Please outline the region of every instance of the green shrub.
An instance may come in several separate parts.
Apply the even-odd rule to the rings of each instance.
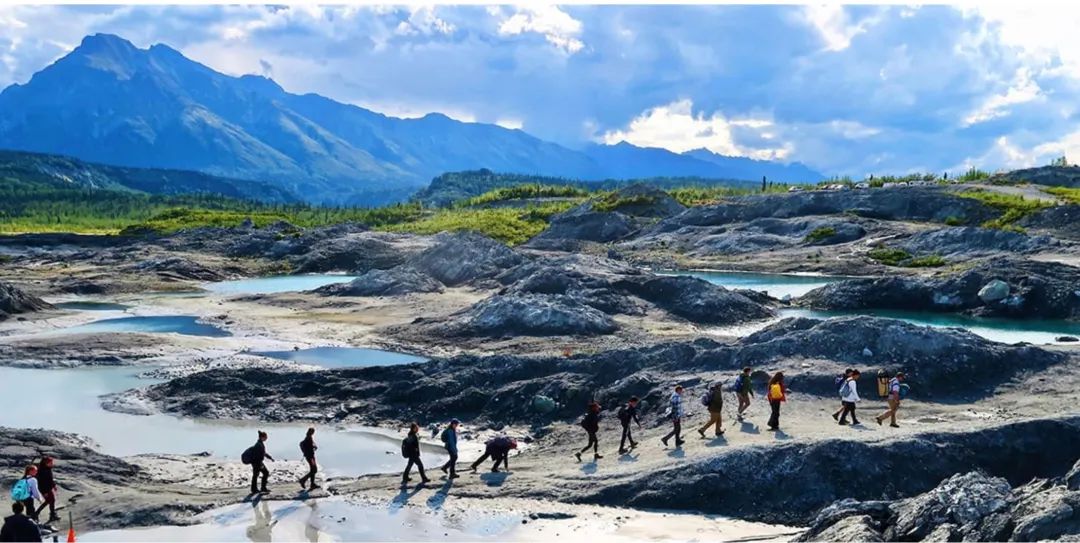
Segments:
[[[520,185],[499,188],[492,190],[478,196],[456,202],[452,207],[476,207],[505,201],[542,198],[571,198],[584,199],[590,195],[590,191],[574,186],[566,185],[524,184]]]
[[[909,267],[938,267],[945,266],[947,263],[945,259],[938,255],[930,255],[924,257],[912,258],[903,265]]]
[[[612,193],[608,195],[598,199],[592,204],[592,210],[599,212],[613,212],[630,207],[653,205],[656,201],[655,197],[647,195],[621,196],[616,193]]]
[[[891,266],[898,266],[903,262],[910,259],[912,255],[901,249],[896,249],[883,247],[871,250],[868,254],[870,258],[880,263]]]
[[[950,216],[945,219],[944,224],[951,226],[960,226],[964,225],[966,221],[960,217]]]
[[[971,190],[958,193],[959,196],[978,200],[1002,213],[996,218],[985,222],[981,225],[986,228],[1005,229],[1027,216],[1052,205],[1047,202],[1038,199],[1030,200],[1026,199],[1021,195],[1007,194],[993,191],[977,190]]]
[[[1080,188],[1058,187],[1050,187],[1045,189],[1045,192],[1055,195],[1069,203],[1080,205]]]
[[[804,242],[808,243],[812,243],[824,240],[833,236],[836,235],[836,230],[832,227],[819,227],[810,232],[804,239]]]

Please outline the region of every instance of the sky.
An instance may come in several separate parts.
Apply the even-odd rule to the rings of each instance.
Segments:
[[[84,35],[100,32],[119,34],[142,48],[162,42],[213,68],[232,75],[251,73],[269,76],[293,93],[312,92],[395,116],[410,117],[438,111],[460,120],[495,123],[569,146],[625,141],[679,152],[702,147],[727,155],[802,162],[828,175],[958,171],[974,166],[990,170],[1042,165],[1061,155],[1080,160],[1080,5],[1014,4],[966,5],[962,6],[591,6],[587,5],[457,6],[26,6],[0,5],[0,87],[27,81],[32,74],[77,46]]]

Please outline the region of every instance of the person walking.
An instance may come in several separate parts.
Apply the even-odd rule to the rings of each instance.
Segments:
[[[903,372],[898,372],[889,382],[887,399],[888,409],[875,419],[880,426],[885,418],[890,419],[890,426],[897,429],[899,426],[896,421],[896,413],[900,407],[901,399],[901,390],[902,384],[906,377]]]
[[[458,458],[458,452],[457,443],[458,437],[457,432],[461,422],[455,417],[442,432],[441,437],[449,457],[448,461],[440,468],[444,473],[448,475],[448,479],[454,479],[459,477],[456,473],[456,465]]]
[[[266,451],[265,443],[268,438],[267,432],[259,430],[258,433],[258,438],[255,444],[244,453],[248,458],[252,467],[251,490],[251,494],[264,493],[269,493],[270,491],[267,486],[269,475],[269,471],[265,465],[266,460],[273,461],[273,457]],[[256,485],[261,475],[261,487]]]
[[[860,376],[860,371],[856,369],[852,371],[841,388],[840,392],[843,405],[843,410],[838,422],[839,425],[848,425],[847,418],[850,413],[852,425],[860,425],[856,415],[856,403],[860,401],[857,389],[857,382]]]
[[[742,422],[744,413],[750,405],[750,398],[753,394],[751,376],[752,369],[748,366],[743,368],[742,372],[736,379],[734,387],[738,401],[738,406],[736,420]]]
[[[495,459],[491,472],[499,472],[500,461],[508,471],[508,456],[510,450],[517,449],[518,443],[513,439],[506,436],[499,436],[488,440],[485,444],[485,451],[483,455],[471,464],[471,470],[475,473],[479,465],[489,458]]]
[[[36,515],[35,500],[44,502],[44,498],[40,492],[36,477],[38,469],[36,465],[30,464],[24,470],[24,476],[15,482],[11,490],[11,497],[13,501],[23,503],[25,514],[32,519],[37,521]]]
[[[705,425],[697,430],[702,439],[706,438],[705,431],[711,426],[715,426],[714,434],[717,438],[726,432],[722,427],[722,416],[723,400],[722,383],[717,383],[711,387],[708,393],[708,403],[707,407],[710,417],[708,421]]]
[[[410,426],[409,433],[402,443],[402,455],[408,459],[407,465],[403,473],[402,480],[402,486],[406,485],[411,479],[409,476],[413,466],[415,465],[421,478],[421,484],[425,484],[430,481],[426,476],[420,454],[419,425],[414,422]]]
[[[41,535],[39,527],[31,518],[24,514],[25,506],[22,501],[15,501],[12,505],[12,515],[5,518],[0,533],[0,542],[30,542],[41,543]]]
[[[768,431],[779,431],[780,407],[781,403],[786,401],[786,391],[784,381],[784,376],[782,372],[776,372],[768,382],[768,389],[767,398],[769,402],[771,410],[771,414],[767,424]]]
[[[681,385],[677,385],[670,399],[670,417],[672,422],[673,428],[671,432],[660,440],[666,448],[670,439],[674,436],[676,447],[680,447],[684,442],[681,438],[681,423],[684,413],[682,402],[682,393],[684,389]]]
[[[302,490],[305,488],[305,481],[310,481],[310,486],[309,490],[315,490],[320,488],[315,481],[317,470],[316,451],[318,448],[314,441],[315,427],[309,427],[304,438],[300,443],[300,449],[304,458],[308,465],[309,469],[308,473],[298,480]]]
[[[581,426],[587,433],[588,437],[588,441],[584,448],[575,454],[577,461],[580,462],[582,453],[587,452],[591,446],[594,453],[594,460],[598,460],[604,457],[598,453],[598,441],[597,434],[599,430],[600,413],[601,407],[599,403],[594,400],[589,403],[586,414],[581,422]]]
[[[844,388],[846,385],[847,381],[855,370],[851,368],[847,368],[843,374],[837,377],[834,381],[838,394],[841,398],[841,405],[839,409],[832,414],[832,418],[838,422],[841,414],[843,414],[846,408],[843,402]]]
[[[41,512],[47,507],[49,508],[49,517],[45,524],[60,520],[60,517],[56,513],[56,509],[55,505],[58,488],[56,484],[53,472],[54,460],[51,456],[44,456],[39,463],[36,478],[38,483],[38,487],[43,497],[41,504],[32,516],[39,520]]]
[[[619,454],[625,454],[630,450],[636,448],[637,442],[633,440],[631,430],[631,422],[635,422],[640,430],[641,424],[637,416],[637,406],[639,402],[639,398],[633,395],[626,404],[619,410],[617,415],[622,427],[622,434],[620,442]],[[631,448],[629,449],[625,448],[628,440]]]

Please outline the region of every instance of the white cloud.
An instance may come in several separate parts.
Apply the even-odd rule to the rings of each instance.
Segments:
[[[1080,26],[1080,3],[1062,3],[1046,4],[1035,2],[987,2],[969,5],[962,10],[965,16],[977,16],[991,25],[991,30],[1003,44],[1020,49],[1032,64],[1046,66],[1053,64],[1057,59],[1074,70],[1080,69],[1080,41],[1077,37],[1077,30]]]
[[[517,35],[525,33],[535,33],[543,35],[548,42],[566,53],[573,54],[584,48],[584,44],[579,38],[582,31],[582,23],[557,7],[552,5],[518,6],[515,13],[501,22],[498,29],[499,35]],[[489,13],[496,16],[503,16],[502,11],[489,9]]]
[[[605,143],[614,144],[624,141],[639,146],[664,148],[676,152],[683,152],[694,149],[705,148],[719,154],[730,156],[742,156],[760,159],[784,159],[792,152],[790,144],[767,148],[750,148],[737,144],[733,133],[737,129],[757,130],[759,139],[772,139],[772,133],[765,131],[773,127],[773,122],[767,119],[754,118],[728,119],[718,111],[707,117],[704,113],[694,114],[692,100],[684,99],[647,110],[631,121],[626,130],[614,130],[604,133],[599,139]]]
[[[522,120],[513,118],[500,118],[495,121],[494,125],[495,124],[504,128],[511,129],[521,129],[525,126]]]
[[[435,35],[439,34],[448,35],[453,33],[456,29],[455,25],[437,16],[435,12],[435,8],[431,6],[412,6],[410,9],[410,14],[408,19],[399,23],[394,32],[400,35]]]
[[[843,120],[833,120],[827,124],[832,130],[846,139],[857,140],[867,138],[881,133],[881,129],[875,127],[867,126],[857,121]]]
[[[962,126],[969,126],[1008,115],[1008,107],[1028,102],[1038,99],[1041,95],[1041,90],[1038,84],[1032,79],[1030,71],[1025,68],[1019,68],[1010,86],[1004,93],[992,95],[986,98],[981,105],[964,118]]]
[[[802,15],[805,22],[816,29],[820,36],[824,40],[826,51],[841,51],[849,47],[854,37],[867,31],[868,27],[874,23],[874,19],[868,18],[852,23],[843,5],[839,4],[827,4],[823,5],[808,5],[803,7]]]

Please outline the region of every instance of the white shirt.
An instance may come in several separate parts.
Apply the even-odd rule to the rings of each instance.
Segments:
[[[39,489],[38,484],[36,477],[26,477],[29,486],[30,494],[32,498],[38,501],[45,501]]]
[[[859,402],[860,398],[857,391],[857,380],[849,378],[844,386],[845,394],[842,396],[842,400],[848,402]]]

